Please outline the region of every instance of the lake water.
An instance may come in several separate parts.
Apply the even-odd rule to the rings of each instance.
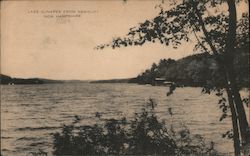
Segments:
[[[189,87],[183,88],[178,88],[172,96],[167,97],[166,92],[168,91],[167,87],[159,86],[140,85],[132,84],[100,84],[78,83],[68,83],[64,84],[25,85],[16,85],[12,86],[6,85],[1,85],[1,152],[3,156],[8,155],[28,155],[32,152],[37,152],[41,150],[51,153],[52,149],[52,134],[61,130],[62,124],[68,124],[72,122],[76,114],[83,117],[82,124],[92,124],[96,121],[95,113],[100,112],[103,118],[120,118],[121,116],[132,117],[135,112],[139,112],[146,104],[149,98],[155,99],[158,104],[156,111],[160,118],[168,121],[171,117],[168,113],[168,108],[171,107],[174,115],[171,120],[176,126],[184,124],[190,129],[192,134],[201,134],[205,137],[207,141],[213,141],[217,150],[227,155],[231,155],[233,151],[232,141],[221,137],[224,132],[231,129],[231,123],[229,119],[219,122],[219,118],[221,114],[218,104],[218,98],[214,95],[205,95],[201,93],[201,88],[193,88]]]

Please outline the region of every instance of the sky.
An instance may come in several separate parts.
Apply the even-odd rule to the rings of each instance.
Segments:
[[[94,47],[101,44],[111,42],[113,37],[125,36],[130,28],[136,26],[141,22],[154,17],[158,14],[159,10],[155,7],[160,1],[146,0],[133,0],[127,2],[111,0],[97,1],[84,0],[82,1],[1,1],[1,73],[15,77],[29,78],[34,77],[67,80],[74,79],[83,80],[102,79],[125,78],[135,77],[146,69],[150,67],[153,62],[157,62],[163,58],[170,58],[177,59],[194,53],[192,43],[183,44],[180,48],[176,49],[162,45],[159,43],[148,43],[142,46],[130,47],[114,49],[108,48],[101,50],[95,50]],[[57,17],[66,14],[74,17]]]

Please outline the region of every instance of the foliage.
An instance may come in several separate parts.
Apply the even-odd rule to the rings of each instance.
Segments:
[[[229,30],[229,13],[221,6],[226,4],[229,1],[221,0],[216,1],[212,0],[189,0],[177,1],[173,0],[169,9],[165,10],[163,4],[159,6],[160,10],[159,14],[156,17],[139,24],[135,27],[130,28],[129,31],[125,37],[114,38],[111,43],[99,45],[95,49],[101,49],[108,47],[117,48],[131,46],[141,46],[148,42],[159,42],[164,45],[169,46],[173,46],[173,48],[177,48],[185,42],[189,42],[195,38],[194,50],[205,54],[202,61],[196,58],[202,58],[197,56],[194,60],[189,62],[181,61],[184,63],[173,63],[172,68],[169,65],[165,67],[165,71],[160,69],[155,71],[151,69],[147,70],[132,81],[144,84],[154,84],[154,78],[160,76],[167,78],[170,81],[181,83],[181,85],[202,86],[207,85],[218,86],[225,85],[224,78],[225,73],[224,69],[212,69],[216,63],[225,64],[226,62],[230,64],[228,57],[225,57],[227,35]],[[231,68],[228,70],[234,70],[239,87],[249,87],[249,69],[248,64],[249,52],[249,13],[243,12],[240,19],[236,23],[236,42],[235,47],[237,50],[233,55],[235,65],[233,69]],[[240,0],[237,1],[237,3],[241,3]]]
[[[161,59],[158,64],[153,63],[150,70],[149,68],[135,78],[130,81],[131,82],[141,84],[149,84],[154,85],[156,84],[155,79],[159,77],[166,78],[166,81],[170,81],[174,82],[179,86],[197,86],[201,87],[206,86],[206,87],[213,86],[223,86],[222,73],[219,71],[217,63],[214,61],[214,57],[206,53],[202,53],[200,54],[195,54],[178,60],[166,59]],[[241,51],[237,51],[238,55],[235,58],[234,64],[235,64],[237,78],[237,82],[240,87],[249,87],[249,74],[248,59],[249,55],[248,51],[245,49]]]
[[[142,109],[140,113],[136,113],[134,117],[130,122],[125,117],[121,119],[106,119],[103,125],[100,117],[98,124],[91,126],[76,126],[75,124],[79,122],[79,117],[77,117],[75,122],[70,125],[64,125],[61,133],[54,134],[54,154],[57,155],[216,155],[214,148],[213,142],[206,144],[205,140],[199,135],[191,135],[189,130],[185,127],[178,131],[179,132],[174,131],[173,126],[167,127],[164,121],[159,121],[155,111],[156,104],[154,100],[150,99],[147,105]]]
[[[139,75],[134,79],[130,80],[131,83],[147,84],[151,84],[154,85],[155,83],[155,78],[160,77],[165,77],[165,73],[171,65],[174,65],[176,61],[172,59],[161,59],[158,64],[153,63],[150,69],[145,70],[144,72]]]
[[[244,0],[185,0],[177,1],[173,0],[172,8],[170,7],[166,11],[160,6],[161,10],[159,14],[154,18],[150,20],[146,20],[144,23],[140,23],[138,27],[134,27],[130,29],[128,34],[123,38],[119,37],[114,39],[111,43],[97,46],[97,49],[102,49],[106,47],[118,48],[122,46],[133,46],[142,45],[148,42],[154,42],[158,41],[166,46],[171,45],[175,48],[177,48],[184,42],[189,42],[192,37],[195,37],[196,41],[194,49],[205,53],[214,55],[215,60],[218,65],[220,74],[218,78],[222,80],[227,93],[228,101],[231,113],[233,129],[233,135],[235,155],[240,155],[240,148],[241,144],[245,146],[250,143],[250,136],[249,125],[246,116],[246,114],[240,94],[240,90],[237,81],[239,82],[239,75],[237,78],[237,70],[234,64],[237,54],[236,49],[240,49],[245,48],[249,50],[249,13],[241,13],[241,19],[237,21],[237,15],[238,13],[236,5]],[[204,87],[204,90],[209,93],[214,87],[220,89],[221,86],[217,86],[214,84],[210,84]],[[226,114],[224,111],[227,107],[222,106],[223,113],[221,119],[225,118]],[[211,75],[216,81],[217,76],[215,75]],[[228,9],[227,11],[223,5],[227,5]],[[249,1],[245,0],[246,6]]]
[[[154,18],[141,23],[136,27],[130,28],[128,34],[124,37],[114,38],[112,42],[107,44],[103,44],[96,47],[96,49],[102,49],[106,47],[118,48],[122,47],[133,46],[141,46],[148,42],[159,42],[167,46],[173,46],[173,48],[177,48],[184,42],[188,42],[195,36],[197,40],[195,45],[194,50],[207,53],[212,54],[212,49],[209,49],[209,41],[216,49],[216,53],[221,54],[225,51],[225,44],[228,25],[228,15],[226,12],[220,11],[220,5],[223,5],[226,1],[221,0],[217,1],[205,0],[185,0],[176,2],[174,7],[170,9],[165,11],[161,5],[160,7],[161,9],[158,15]],[[249,19],[248,21],[249,13],[242,13],[242,18],[238,21],[237,26],[237,47],[240,48],[244,47],[248,47],[249,43]]]

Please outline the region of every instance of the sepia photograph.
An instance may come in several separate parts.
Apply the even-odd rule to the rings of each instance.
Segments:
[[[0,122],[0,156],[115,156],[119,155],[138,156],[250,156],[250,98],[249,15],[249,0],[244,0],[0,0],[0,48],[0,105],[1,111]]]

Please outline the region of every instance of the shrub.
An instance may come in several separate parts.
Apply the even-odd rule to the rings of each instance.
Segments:
[[[179,132],[174,131],[172,124],[169,129],[164,122],[159,120],[154,110],[156,103],[151,99],[148,104],[140,113],[136,113],[133,119],[129,121],[124,117],[121,119],[113,119],[105,120],[104,124],[99,123],[91,126],[76,126],[76,123],[81,120],[77,116],[75,120],[71,125],[64,125],[61,133],[54,133],[54,155],[216,155],[216,151],[214,149],[213,143],[206,144],[204,139],[199,135],[191,135],[189,130],[184,126]],[[99,116],[98,120],[102,120]]]

